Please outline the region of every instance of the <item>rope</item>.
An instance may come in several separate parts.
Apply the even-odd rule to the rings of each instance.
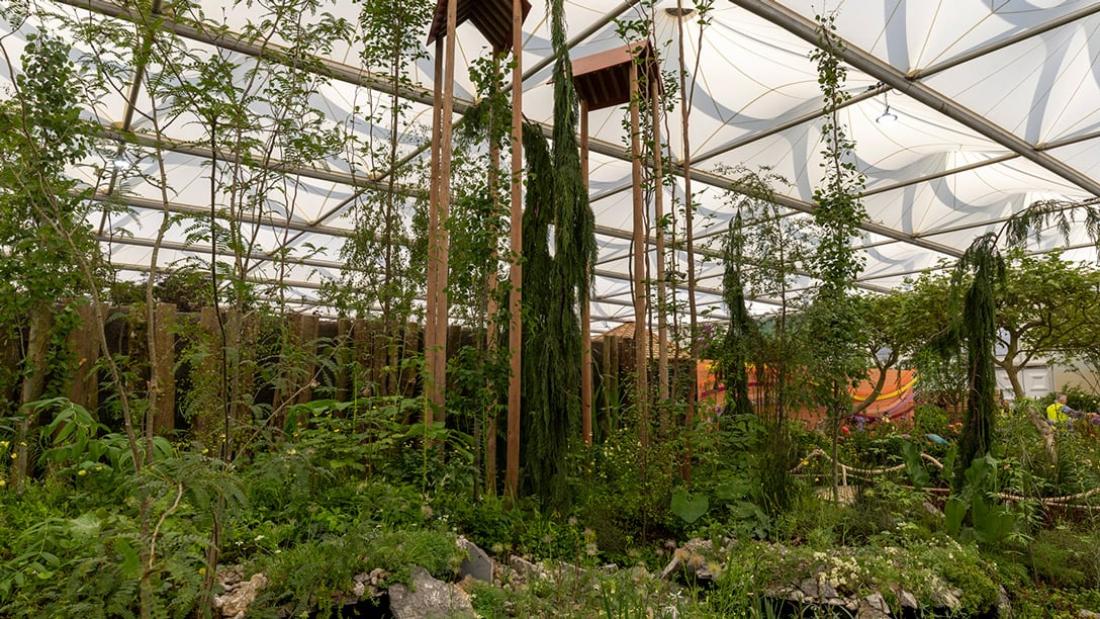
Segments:
[[[1042,505],[1085,508],[1090,506],[1070,504],[1071,502],[1089,498],[1100,494],[1100,486],[1076,494],[1054,497],[1038,498],[1006,493],[996,493],[998,497],[1005,500],[1017,501],[1036,500]],[[897,472],[905,469],[906,465],[902,464],[888,467],[870,468],[862,468],[849,465],[836,461],[845,482],[848,473],[871,476]],[[833,458],[820,448],[815,448],[790,472],[797,473],[815,459],[822,458],[832,462]],[[928,454],[921,452],[920,457],[942,471],[945,467],[939,460]]]

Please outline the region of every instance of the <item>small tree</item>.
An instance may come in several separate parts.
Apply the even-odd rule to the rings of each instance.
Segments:
[[[998,343],[1003,352],[1000,357],[995,357],[995,364],[1005,371],[1017,400],[1024,398],[1026,394],[1019,377],[1020,370],[1036,358],[1053,356],[1057,354],[1072,354],[1079,331],[1093,321],[1095,295],[1084,268],[1066,261],[1057,254],[1030,257],[1018,249],[1006,254],[1004,286],[998,290],[996,319]]]
[[[814,191],[814,217],[818,230],[819,242],[812,263],[812,271],[820,282],[810,310],[810,318],[818,345],[814,368],[814,378],[818,386],[818,400],[826,410],[832,431],[833,495],[836,500],[838,477],[837,451],[840,422],[850,411],[848,383],[865,374],[866,362],[858,343],[860,328],[858,305],[853,293],[855,280],[863,268],[863,259],[851,245],[866,214],[858,196],[865,182],[853,159],[854,142],[848,138],[839,118],[839,110],[851,97],[844,88],[847,72],[839,57],[843,42],[835,35],[834,16],[818,17],[818,47],[810,56],[817,62],[819,81],[824,99],[826,116],[822,127],[825,176],[822,182]]]

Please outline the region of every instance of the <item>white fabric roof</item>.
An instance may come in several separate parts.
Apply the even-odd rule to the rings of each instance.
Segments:
[[[810,211],[813,187],[820,179],[820,95],[806,27],[821,10],[836,10],[838,33],[846,42],[852,103],[842,111],[868,184],[864,202],[870,219],[858,244],[868,257],[861,283],[869,290],[899,286],[905,277],[959,255],[973,239],[1039,198],[1084,199],[1100,189],[1100,2],[1034,0],[717,0],[699,50],[696,18],[685,21],[688,66],[699,63],[690,138],[700,212],[695,234],[718,230],[730,213],[722,194],[722,168],[768,166],[792,183],[779,189],[784,208]],[[322,250],[288,271],[295,298],[317,299],[319,283],[338,275],[339,248],[352,224],[346,208],[353,195],[352,172],[361,179],[371,166],[359,153],[348,153],[303,172],[297,196],[277,207],[289,225],[259,224],[257,248],[262,252],[311,244]],[[591,189],[600,249],[592,329],[601,332],[631,318],[629,288],[630,164],[623,152],[622,107],[592,113]],[[354,105],[389,103],[360,71],[356,46],[338,42],[322,59],[336,76],[323,82],[313,102],[334,123],[349,124],[361,135],[387,140],[390,127],[370,125],[352,114]],[[108,247],[114,263],[147,266],[159,221],[159,190],[137,180],[120,188],[133,212],[111,216],[106,233],[122,229],[133,238],[117,238]],[[637,0],[566,0],[571,52],[574,58],[622,45],[613,20],[641,18]],[[524,25],[524,111],[529,119],[552,124],[547,3],[536,1]],[[17,59],[26,35],[38,28],[57,28],[49,13],[62,13],[82,19],[115,19],[126,14],[108,0],[36,0],[37,16],[17,31],[2,22],[6,52]],[[208,205],[203,151],[170,152],[167,162],[174,204]],[[233,0],[197,0],[193,12],[166,25],[200,19],[238,33],[263,16],[259,5],[234,4]],[[467,63],[489,51],[476,29],[466,23],[457,35],[456,118],[472,98]],[[398,133],[403,154],[415,153],[425,139],[429,108],[422,93],[409,93],[414,103]],[[677,19],[663,11],[677,0],[657,0],[653,15],[665,70],[677,69]],[[248,43],[228,50],[215,47],[202,32],[180,32],[190,50],[254,63]],[[719,308],[720,264],[698,259],[701,307]],[[1082,229],[1068,241],[1050,234],[1034,251],[1066,247],[1069,259],[1096,259]],[[200,247],[187,247],[184,223],[170,229],[161,267],[185,256],[202,257]],[[128,106],[123,88],[89,111],[105,124],[121,122]],[[321,10],[358,24],[359,3],[331,0]],[[183,142],[202,138],[195,126],[180,118],[165,134]],[[673,157],[683,157],[678,113],[667,124]],[[411,78],[428,90],[432,84],[432,61],[421,60]],[[886,98],[898,121],[878,124]],[[135,107],[148,110],[153,103],[139,91]],[[258,266],[256,277],[274,276],[274,265]],[[106,53],[80,43],[78,54]],[[134,130],[149,129],[148,122],[138,117]],[[114,50],[124,65],[129,51]],[[767,304],[753,303],[753,311],[767,311]],[[683,192],[681,178],[670,190]]]

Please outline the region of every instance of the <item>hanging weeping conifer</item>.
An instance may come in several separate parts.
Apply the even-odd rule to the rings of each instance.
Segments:
[[[971,270],[973,275],[965,294],[961,323],[958,327],[967,352],[968,378],[968,392],[966,412],[954,474],[956,487],[961,488],[965,472],[973,460],[983,457],[990,449],[997,409],[996,394],[997,387],[993,354],[996,338],[996,287],[1003,282],[1005,266],[1003,258],[997,247],[997,235],[987,234],[978,238],[965,253],[956,270],[956,280],[964,273]]]
[[[724,251],[724,275],[723,279],[724,299],[730,311],[730,322],[723,344],[722,373],[726,386],[726,398],[724,414],[729,415],[751,414],[753,410],[748,390],[748,375],[747,370],[749,345],[755,326],[746,306],[742,273],[744,241],[742,218],[739,212],[729,225]]]
[[[562,319],[561,284],[556,263],[548,244],[549,229],[555,220],[558,203],[554,198],[554,168],[547,140],[537,128],[525,126],[524,143],[526,158],[527,191],[523,225],[524,274],[522,383],[523,399],[524,473],[530,490],[544,499],[550,499],[554,489],[554,482],[577,416],[576,398],[571,398],[567,382],[573,373],[565,360],[567,343],[561,332]]]
[[[563,496],[561,484],[565,453],[570,437],[576,436],[580,409],[580,370],[582,347],[578,301],[587,301],[588,286],[596,253],[593,216],[583,183],[577,135],[578,107],[566,42],[563,0],[550,1],[552,42],[556,58],[554,68],[555,114],[552,152],[548,149],[544,135],[532,128],[525,130],[524,140],[527,151],[528,188],[524,226],[525,287],[524,292],[523,395],[525,451],[525,470],[531,490],[550,503]],[[552,224],[555,232],[551,241],[549,231]],[[549,245],[552,241],[555,251],[551,254]]]

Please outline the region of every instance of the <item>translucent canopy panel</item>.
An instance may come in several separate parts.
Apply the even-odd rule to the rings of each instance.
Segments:
[[[721,241],[740,200],[735,181],[749,169],[772,174],[777,214],[811,231],[814,189],[823,181],[822,128],[826,121],[812,53],[814,15],[833,10],[847,63],[850,100],[837,114],[856,146],[851,161],[867,178],[862,200],[869,218],[854,243],[865,260],[859,286],[869,294],[903,285],[907,277],[952,263],[976,238],[1038,200],[1087,200],[1100,192],[1100,3],[1083,0],[959,0],[951,3],[892,0],[735,0],[715,3],[704,26],[692,0],[565,0],[569,55],[575,59],[623,45],[628,23],[647,32],[675,92],[683,60],[691,120],[685,137],[680,97],[672,100],[660,120],[668,179],[662,188],[668,245],[664,261],[678,275],[675,306],[686,306],[685,157],[691,156],[696,302],[718,320],[727,313],[721,302]],[[32,0],[28,20],[0,23],[1,44],[13,64],[0,63],[0,90],[9,98],[28,36],[46,32],[70,42],[88,88],[85,117],[106,129],[83,165],[71,170],[99,205],[88,218],[114,263],[136,278],[148,269],[164,213],[172,214],[155,266],[164,269],[210,260],[210,212],[221,222],[234,218],[248,243],[249,278],[291,280],[301,307],[324,312],[320,287],[341,277],[346,242],[391,189],[408,234],[426,192],[436,50],[425,43],[430,1],[424,0],[425,23],[407,30],[408,43],[422,52],[396,77],[371,49],[379,2],[319,0],[276,20],[270,4],[215,0],[174,3],[152,44],[180,64],[135,61],[141,15],[120,0]],[[589,186],[599,253],[592,297],[595,332],[632,320],[634,199],[627,108],[614,107],[591,112]],[[553,129],[552,45],[547,2],[535,2],[523,26],[522,77],[524,116],[549,135]],[[225,95],[247,99],[248,125],[226,136],[188,96],[189,89],[210,87],[201,70],[218,62],[232,67]],[[479,96],[473,74],[492,54],[484,37],[468,22],[457,31],[453,122],[458,125]],[[1028,250],[1057,251],[1074,260],[1097,259],[1082,229],[1065,238],[1051,231]],[[643,191],[648,276],[656,276],[656,195]],[[308,128],[309,142],[284,140],[279,129],[289,123]],[[308,94],[290,101],[276,97],[288,79],[306,87]],[[752,311],[771,312],[770,298],[753,294]],[[799,272],[791,286],[811,290],[815,281]]]

